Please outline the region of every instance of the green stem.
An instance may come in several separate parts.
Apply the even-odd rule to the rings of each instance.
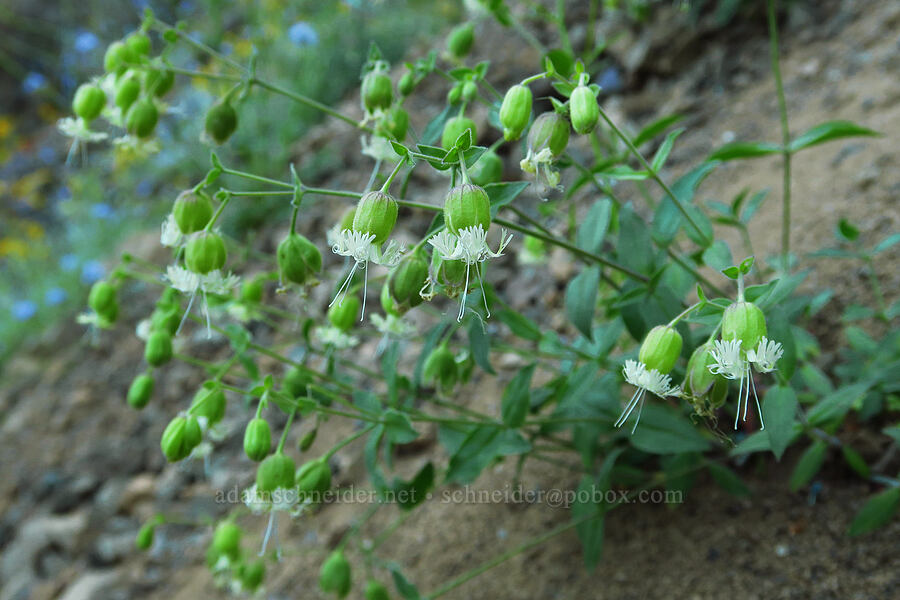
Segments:
[[[886,322],[889,320],[887,316],[887,306],[877,274],[874,267],[873,261],[871,256],[865,256],[864,260],[867,266],[868,276],[870,280],[872,289],[879,311],[878,317],[882,320]]]
[[[669,322],[668,327],[674,327],[681,319],[694,310],[699,307],[703,303],[699,302],[688,307],[678,315]]]
[[[211,231],[224,209],[231,200],[231,194],[226,193],[224,197],[220,203],[212,217],[204,229],[204,231]]]
[[[294,409],[291,412],[285,425],[283,432],[276,450],[276,454],[281,454],[286,441],[288,433],[292,424],[297,411],[299,405],[295,405]]]
[[[786,273],[789,269],[791,208],[791,165],[790,134],[787,109],[779,62],[778,36],[775,0],[767,0],[767,16],[770,41],[770,56],[777,94],[782,136],[783,182],[782,235],[782,268]]]
[[[394,179],[399,172],[403,166],[405,161],[401,160],[398,163],[385,181],[381,189],[381,192],[386,194],[387,193]]]
[[[377,424],[373,423],[341,441],[331,448],[324,456],[324,460],[328,460],[338,451],[369,432],[377,426]]]

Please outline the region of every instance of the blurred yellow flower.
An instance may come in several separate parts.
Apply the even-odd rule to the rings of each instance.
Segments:
[[[14,121],[9,117],[5,115],[0,116],[0,140],[7,138],[12,132],[14,127]]]
[[[11,238],[0,238],[0,257],[17,256],[21,258],[25,257],[27,253],[27,245],[19,239]]]

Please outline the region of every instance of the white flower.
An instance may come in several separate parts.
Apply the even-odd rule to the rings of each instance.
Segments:
[[[57,120],[57,129],[64,135],[68,137],[72,137],[76,144],[81,141],[86,142],[97,142],[105,140],[109,135],[105,133],[91,130],[88,123],[79,118],[70,117]]]
[[[527,173],[534,175],[537,183],[541,184],[541,193],[546,194],[550,189],[559,190],[563,189],[559,186],[560,176],[559,171],[552,166],[554,159],[552,152],[549,148],[545,148],[536,153],[530,148],[525,157],[520,163],[520,168]]]
[[[200,287],[200,275],[181,267],[174,265],[167,266],[166,278],[174,288],[183,293],[193,294],[197,292]]]
[[[370,319],[378,331],[384,335],[401,339],[411,337],[416,331],[415,327],[400,317],[389,314],[384,318],[378,313],[371,315]]]
[[[230,273],[224,276],[220,270],[215,270],[203,275],[198,274],[176,265],[169,265],[165,277],[174,288],[183,293],[190,294],[189,304],[178,330],[179,331],[189,313],[198,290],[203,294],[203,312],[206,318],[208,337],[211,337],[211,327],[207,294],[228,295],[240,282],[240,278]]]
[[[744,375],[748,367],[741,353],[741,340],[736,340],[726,341],[720,340],[716,340],[714,344],[715,348],[710,350],[710,354],[716,363],[709,366],[709,370],[714,374],[722,375],[728,379],[741,379]]]
[[[480,224],[459,230],[458,236],[445,229],[437,233],[428,241],[442,260],[462,260],[466,265],[466,277],[457,321],[461,321],[465,310],[465,303],[469,285],[470,270],[472,266],[485,261],[489,258],[499,258],[513,237],[504,230],[501,231],[501,237],[497,251],[492,251],[486,243],[486,232]],[[482,289],[487,317],[491,316],[484,293],[480,270],[476,269],[476,273]]]
[[[623,370],[623,374],[627,382],[637,388],[634,394],[625,407],[615,423],[615,427],[621,427],[627,420],[635,408],[639,406],[638,413],[632,430],[633,434],[639,422],[643,408],[645,392],[649,392],[660,397],[671,396],[679,396],[681,392],[680,388],[676,386],[671,386],[671,379],[669,375],[660,373],[657,369],[648,369],[644,363],[633,360],[626,360]]]
[[[333,326],[321,326],[316,328],[313,332],[314,337],[322,344],[340,350],[354,347],[359,344],[359,339],[344,332]]]
[[[374,243],[375,235],[370,233],[358,232],[351,229],[344,229],[340,233],[332,246],[332,253],[353,258],[355,263],[329,306],[342,301],[344,295],[348,289],[355,273],[358,268],[365,269],[362,314],[364,318],[368,273],[367,267],[369,262],[391,268],[400,262],[404,248],[392,239],[384,249]]]
[[[377,161],[394,163],[400,160],[400,156],[395,152],[389,140],[381,136],[373,135],[371,137],[361,136],[362,154],[369,156]]]
[[[259,556],[263,556],[270,538],[275,538],[277,547],[277,528],[276,513],[281,512],[288,512],[292,518],[301,515],[310,503],[306,501],[301,501],[297,488],[277,488],[273,491],[264,493],[259,491],[256,484],[243,491],[242,499],[252,514],[257,515],[268,513],[269,519]],[[275,552],[280,555],[280,547]]]
[[[751,349],[747,351],[747,360],[753,364],[758,372],[765,373],[772,372],[775,368],[775,363],[780,359],[784,352],[781,344],[762,336],[756,350]]]
[[[165,247],[176,247],[181,245],[184,241],[184,237],[175,220],[174,214],[170,213],[162,224],[160,242]]]

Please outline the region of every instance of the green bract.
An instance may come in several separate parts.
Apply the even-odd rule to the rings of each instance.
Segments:
[[[509,89],[503,99],[499,113],[500,124],[503,128],[504,138],[508,141],[517,140],[527,126],[531,116],[532,104],[532,91],[525,85],[517,84]]]
[[[367,73],[363,79],[361,91],[363,105],[367,112],[373,113],[378,109],[385,109],[390,106],[393,98],[392,86],[391,81],[387,74],[379,70],[374,70]]]
[[[244,436],[243,443],[244,450],[247,457],[256,462],[262,461],[269,454],[271,447],[271,432],[270,427],[267,421],[261,418],[253,418],[247,425]]]
[[[343,332],[349,331],[355,324],[360,311],[361,303],[358,297],[352,295],[348,295],[341,300],[333,304],[329,309],[327,315],[329,320],[335,328]]]
[[[321,589],[325,592],[333,593],[339,598],[344,598],[350,591],[352,584],[351,566],[340,550],[337,550],[330,555],[323,564],[320,571],[319,584]]]
[[[672,327],[660,325],[653,328],[646,336],[640,348],[639,355],[639,361],[646,365],[648,370],[656,370],[662,374],[668,374],[672,369],[680,354],[682,345],[682,336]]]
[[[464,132],[468,128],[471,132],[471,138],[473,145],[477,139],[477,130],[474,122],[470,119],[463,116],[458,116],[447,120],[444,127],[441,139],[441,146],[445,149],[449,149],[455,146],[458,139]]]
[[[543,113],[536,118],[530,129],[527,141],[527,145],[530,151],[536,154],[548,147],[553,157],[558,157],[564,152],[568,144],[570,133],[569,123],[564,117],[553,111]]]
[[[171,337],[168,332],[160,331],[154,331],[150,333],[145,346],[145,359],[147,363],[154,367],[158,367],[168,362],[172,357],[173,350]]]
[[[207,113],[205,121],[205,131],[208,136],[218,144],[222,144],[228,140],[237,128],[238,118],[236,111],[226,99],[213,105]]]
[[[100,87],[92,84],[82,84],[77,90],[74,97],[72,105],[73,111],[76,115],[85,121],[90,122],[101,114],[106,102],[106,95]]]
[[[380,245],[385,242],[392,231],[397,220],[398,208],[396,200],[387,193],[380,191],[371,191],[362,196],[357,205],[352,226],[353,231],[361,233],[374,235],[373,244]]]
[[[456,27],[450,34],[447,40],[447,46],[450,54],[457,58],[464,58],[470,51],[474,41],[474,26],[470,23],[466,23]]]
[[[146,98],[138,100],[132,104],[126,115],[125,123],[127,131],[139,138],[149,137],[155,129],[158,119],[158,112],[154,103],[151,99]]]
[[[472,184],[461,184],[451,189],[447,194],[444,205],[444,218],[446,226],[451,233],[458,235],[460,230],[472,227],[482,226],[483,231],[487,232],[491,224],[490,201],[486,192],[482,187]]]
[[[269,456],[262,461],[258,467],[256,481],[257,487],[260,492],[271,492],[279,488],[284,489],[290,489],[294,487],[295,483],[295,463],[291,458],[279,452]]]
[[[184,234],[196,233],[206,227],[212,217],[214,210],[211,200],[205,194],[191,190],[185,190],[179,194],[174,204],[172,213],[179,230]]]
[[[277,249],[277,259],[280,276],[283,282],[287,281],[300,285],[315,282],[315,275],[322,269],[322,256],[317,247],[305,237],[296,233],[290,233],[279,245]]]
[[[129,388],[126,399],[128,404],[135,409],[141,409],[146,406],[152,396],[154,385],[154,379],[148,374],[139,374],[132,382]]]
[[[767,330],[765,316],[762,310],[751,302],[735,302],[726,308],[722,321],[721,334],[723,341],[740,340],[742,349],[746,350],[755,349],[761,338],[767,336]]]
[[[569,102],[569,109],[572,126],[575,131],[580,134],[586,134],[591,132],[595,127],[599,118],[599,104],[593,92],[589,87],[581,85],[575,88],[572,93]]]
[[[206,274],[212,271],[220,269],[224,266],[227,258],[226,247],[220,235],[210,231],[202,231],[190,237],[185,250],[185,265],[190,271],[200,274]]]

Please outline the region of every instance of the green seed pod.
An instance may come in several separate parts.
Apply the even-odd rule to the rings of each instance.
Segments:
[[[227,402],[225,394],[222,388],[215,381],[206,381],[196,393],[193,399],[191,407],[191,413],[199,417],[206,417],[208,424],[214,424],[220,422],[224,416],[226,410]]]
[[[184,235],[200,231],[208,224],[214,212],[213,204],[207,195],[191,190],[185,190],[178,195],[174,204],[172,213],[179,229]]]
[[[477,140],[477,129],[474,122],[469,118],[461,116],[457,116],[447,120],[444,127],[441,140],[441,145],[446,151],[454,147],[459,137],[463,134],[466,129],[470,129],[472,143],[475,144]]]
[[[317,247],[305,237],[296,233],[290,233],[279,245],[277,249],[277,259],[281,280],[295,283],[299,285],[314,282],[315,276],[322,268],[322,256]]]
[[[162,97],[171,90],[174,85],[175,79],[175,73],[165,68],[153,68],[147,70],[145,74],[144,85],[145,89],[156,97]]]
[[[472,227],[481,226],[486,233],[491,225],[490,200],[485,190],[479,186],[471,184],[460,184],[451,189],[446,197],[444,207],[444,219],[449,231],[455,235],[459,235],[460,230]]]
[[[309,449],[315,441],[317,436],[317,428],[309,431],[299,440],[298,445],[298,449],[302,452],[309,450]]]
[[[388,280],[389,296],[393,302],[403,312],[422,303],[420,292],[428,276],[428,265],[424,256],[418,252],[414,252],[403,258],[396,268],[392,271]]]
[[[151,375],[147,374],[139,374],[133,381],[129,388],[126,399],[128,404],[135,409],[141,409],[145,407],[149,401],[152,395],[154,387],[154,381]]]
[[[92,84],[82,84],[77,90],[73,99],[72,107],[74,114],[86,122],[90,122],[100,115],[106,103],[106,95],[100,87]]]
[[[685,389],[690,391],[691,395],[697,397],[703,396],[712,389],[717,380],[723,378],[710,372],[708,367],[716,362],[715,361],[709,351],[712,346],[711,342],[700,346],[694,351],[689,360],[687,366],[685,382]]]
[[[258,304],[262,301],[264,292],[263,282],[260,279],[256,278],[251,280],[246,280],[242,285],[240,292],[240,298],[242,302],[250,304]]]
[[[98,281],[91,288],[88,299],[88,306],[96,313],[101,316],[115,307],[117,303],[116,296],[116,288],[111,284],[105,281]]]
[[[682,342],[681,335],[672,327],[660,325],[653,328],[647,335],[640,348],[639,355],[639,361],[645,364],[648,370],[656,370],[663,374],[667,374],[671,371],[681,352]]]
[[[553,157],[559,157],[565,150],[569,141],[570,131],[569,123],[565,118],[554,111],[550,111],[542,114],[536,118],[530,130],[527,142],[529,149],[535,154],[548,147]]]
[[[749,350],[756,348],[761,338],[767,336],[767,330],[765,316],[762,310],[753,303],[743,301],[733,303],[725,310],[722,322],[722,339],[727,341],[740,340],[742,349]]]
[[[205,131],[208,136],[218,144],[226,142],[236,130],[238,122],[238,117],[236,111],[226,99],[213,105],[209,110],[206,116],[205,123]]]
[[[153,543],[156,524],[155,520],[150,522],[146,523],[139,529],[135,539],[135,545],[138,550],[149,550]]]
[[[586,134],[591,132],[595,127],[599,119],[599,104],[592,90],[586,86],[580,85],[572,93],[569,102],[570,107],[569,111],[573,129],[580,134]]]
[[[158,119],[158,111],[153,101],[148,98],[140,99],[133,103],[126,115],[125,124],[128,132],[140,138],[145,138],[150,136],[155,129]]]
[[[144,31],[136,31],[128,36],[125,40],[125,44],[134,57],[144,57],[149,56],[152,46],[149,36]]]
[[[426,381],[430,382],[433,381],[436,387],[444,393],[448,393],[452,391],[456,384],[459,376],[458,367],[455,357],[445,342],[432,351],[424,363],[423,372]]]
[[[210,231],[201,231],[191,237],[187,244],[185,252],[185,263],[188,269],[194,273],[205,274],[222,268],[225,264],[227,257],[227,251],[223,240],[219,235]]]
[[[365,600],[390,600],[390,596],[386,587],[378,581],[374,579],[370,579],[367,583],[365,588],[364,595]]]
[[[501,181],[503,177],[504,165],[502,160],[497,153],[492,150],[488,150],[482,154],[478,160],[468,171],[471,181],[477,185],[484,186],[493,183],[497,183]]]
[[[171,336],[175,335],[181,322],[182,317],[178,308],[174,307],[165,310],[161,309],[157,309],[152,313],[150,331],[162,331],[167,333]]]
[[[121,109],[123,113],[126,112],[139,96],[141,89],[140,81],[137,76],[133,74],[129,74],[119,79],[116,86],[116,92],[114,98],[114,104]]]
[[[361,93],[364,108],[369,113],[373,113],[378,109],[386,109],[391,105],[393,98],[392,84],[389,76],[382,71],[378,70],[372,70],[365,75],[362,82]]]
[[[333,593],[339,598],[343,598],[347,596],[352,586],[352,576],[350,564],[340,550],[336,550],[329,556],[321,567],[319,581],[320,588],[327,593]]]
[[[402,142],[406,137],[409,124],[409,113],[400,106],[395,106],[384,113],[379,122],[377,128],[377,133],[387,138]]]
[[[211,545],[219,555],[226,555],[233,559],[238,559],[240,552],[240,544],[242,533],[241,529],[237,525],[230,521],[222,521],[217,526],[214,533]]]
[[[406,72],[400,79],[398,83],[398,92],[403,96],[409,96],[415,88],[416,83],[414,74],[411,72]]]
[[[257,463],[263,460],[269,455],[271,447],[271,432],[270,427],[266,420],[259,418],[253,418],[247,425],[244,436],[243,445],[246,456]]]
[[[332,325],[341,331],[346,333],[351,329],[356,322],[357,316],[360,312],[361,302],[356,296],[349,295],[341,301],[334,303],[329,309],[327,314],[328,318]]]
[[[461,96],[464,101],[468,103],[472,102],[476,99],[478,90],[477,84],[473,81],[470,80],[463,83],[461,91]]]
[[[402,315],[400,308],[396,303],[391,296],[390,287],[387,281],[381,288],[380,296],[379,297],[381,305],[387,315],[400,316]]]
[[[462,99],[462,83],[457,83],[448,91],[447,96],[447,100],[448,104],[453,105],[457,105]]]
[[[282,280],[288,281],[302,285],[314,279],[315,274],[321,270],[322,262],[321,253],[315,245],[302,235],[295,233],[290,233],[279,245],[277,251],[278,264]]]
[[[189,446],[191,450],[201,443],[202,439],[202,431],[198,419],[192,415],[186,416],[185,430],[184,428],[185,436],[185,443]]]
[[[193,440],[193,432],[190,441],[187,433],[188,425],[188,419],[182,416],[178,416],[171,420],[165,429],[162,435],[160,445],[163,453],[169,462],[177,462],[189,456],[195,445],[188,443]],[[192,421],[196,424],[196,418]]]
[[[379,246],[385,242],[395,226],[398,213],[398,206],[396,200],[388,194],[380,191],[370,191],[361,197],[355,211],[352,228],[356,232],[371,234],[376,237],[371,242]]]
[[[265,458],[258,467],[256,481],[257,487],[260,492],[271,492],[278,488],[285,489],[290,489],[294,487],[295,483],[295,471],[296,467],[294,461],[289,457],[281,453],[276,453]]]
[[[107,49],[104,56],[104,68],[107,73],[120,74],[128,68],[128,64],[136,62],[136,58],[126,44],[120,41],[117,41],[110,44]]]
[[[293,398],[305,397],[308,393],[308,386],[314,381],[313,377],[308,370],[297,367],[293,367],[288,370],[283,379],[282,386],[283,391]]]
[[[308,499],[314,502],[322,501],[321,495],[328,491],[331,487],[332,475],[331,469],[326,459],[322,458],[317,460],[310,461],[302,465],[296,473],[296,482],[301,499]]]
[[[148,364],[154,367],[159,367],[168,362],[172,357],[173,352],[171,336],[167,332],[161,331],[154,331],[150,333],[145,346],[145,359]]]
[[[447,48],[451,55],[457,58],[464,58],[470,51],[474,42],[474,26],[470,23],[465,23],[454,28],[447,39]]]
[[[247,590],[256,590],[260,586],[264,579],[266,570],[264,561],[261,558],[253,562],[241,565],[238,571],[238,576],[241,582],[242,587]]]
[[[531,90],[525,85],[518,84],[509,89],[503,99],[499,113],[499,119],[504,131],[504,137],[508,142],[518,139],[528,124],[531,116],[533,98]]]

